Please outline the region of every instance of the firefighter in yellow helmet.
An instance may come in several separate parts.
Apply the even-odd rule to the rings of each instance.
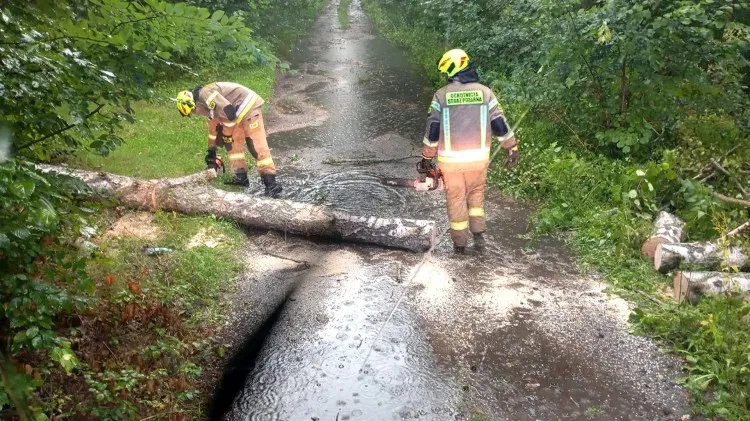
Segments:
[[[224,146],[227,150],[231,168],[234,174],[231,184],[249,185],[248,168],[245,155],[245,145],[256,162],[256,167],[265,186],[265,194],[277,198],[283,189],[276,181],[276,169],[267,142],[262,113],[263,99],[256,93],[250,89],[238,84],[229,82],[217,82],[204,86],[179,92],[176,99],[179,112],[184,116],[189,116],[194,113],[208,117],[208,149],[206,157],[207,167],[216,169],[221,164],[221,160],[217,158],[216,151],[219,146]]]
[[[502,147],[508,151],[506,167],[510,168],[518,164],[519,154],[516,139],[492,90],[479,83],[478,73],[469,65],[469,57],[464,50],[454,49],[445,53],[438,63],[438,70],[447,75],[448,84],[436,92],[430,106],[422,155],[423,159],[417,164],[418,172],[425,174],[436,167],[433,159],[437,156],[437,167],[442,174],[446,191],[447,207],[455,253],[463,254],[469,239],[469,231],[473,234],[475,247],[482,253],[486,244],[483,234],[486,230],[484,203],[484,193],[490,156],[490,148],[493,135],[497,137]]]

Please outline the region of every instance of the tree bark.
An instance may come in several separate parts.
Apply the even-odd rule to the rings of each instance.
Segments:
[[[655,222],[651,237],[644,243],[641,249],[643,255],[648,257],[653,260],[655,255],[656,249],[659,244],[668,243],[679,243],[683,236],[685,223],[677,217],[667,212],[661,211]]]
[[[698,264],[715,267],[723,265],[725,267],[742,267],[746,264],[748,257],[740,247],[732,246],[725,249],[716,243],[708,242],[703,243],[666,243],[658,244],[654,258],[654,266],[656,270],[663,273],[676,268],[681,264]]]
[[[705,295],[715,295],[728,292],[739,292],[744,295],[748,295],[750,291],[750,274],[746,273],[699,272],[677,272],[673,279],[674,298],[680,303],[686,299],[694,305]]]
[[[236,221],[240,224],[256,228],[277,230],[305,236],[318,236],[404,249],[414,251],[426,251],[434,245],[436,233],[434,221],[393,218],[381,218],[374,216],[357,216],[313,204],[263,198],[217,189],[206,183],[216,177],[215,171],[209,170],[192,175],[173,179],[141,180],[132,177],[46,165],[37,165],[42,171],[60,173],[81,179],[95,189],[104,191],[116,197],[128,207],[152,211],[160,209],[190,214],[212,214]]]

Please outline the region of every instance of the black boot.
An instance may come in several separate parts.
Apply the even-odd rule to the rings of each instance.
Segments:
[[[236,185],[247,186],[249,185],[249,181],[248,177],[247,172],[235,172],[233,177],[230,179],[225,181],[225,184],[232,185]]]
[[[466,247],[464,246],[459,246],[454,244],[454,253],[457,254],[461,255],[465,254],[465,251]]]
[[[474,239],[474,248],[478,251],[476,252],[482,253],[485,251],[486,247],[486,241],[483,235],[483,233],[476,233],[473,235]]]
[[[264,174],[260,176],[265,187],[265,194],[270,197],[274,198],[278,198],[283,189],[281,185],[276,182],[276,174]]]

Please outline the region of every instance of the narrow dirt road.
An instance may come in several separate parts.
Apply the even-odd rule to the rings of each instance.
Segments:
[[[226,331],[240,341],[264,319],[294,283],[298,283],[260,353],[259,361],[232,405],[230,420],[380,420],[403,419],[450,420],[679,420],[687,412],[684,392],[672,382],[678,374],[678,362],[661,354],[651,341],[627,334],[628,305],[601,292],[605,285],[577,274],[570,252],[552,239],[530,246],[525,239],[531,207],[502,197],[494,188],[487,202],[490,250],[484,255],[453,256],[447,233],[442,231],[438,248],[429,256],[357,245],[324,243],[272,233],[250,233],[253,243],[247,257],[251,267],[233,303],[234,322]],[[418,154],[425,115],[432,91],[418,69],[403,52],[378,37],[357,0],[352,2],[350,29],[340,30],[336,12],[337,0],[327,7],[310,34],[293,55],[293,67],[299,72],[279,80],[272,108],[270,145],[279,164],[286,198],[322,203],[362,214],[393,215],[434,219],[447,226],[443,195],[386,188],[378,182],[377,175],[413,176],[416,159],[368,166],[331,166],[322,163],[329,158],[395,158]]]

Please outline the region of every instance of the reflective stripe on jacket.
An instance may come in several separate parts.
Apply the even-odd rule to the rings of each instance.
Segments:
[[[218,118],[220,123],[226,127],[230,128],[241,122],[250,110],[262,106],[265,102],[257,93],[250,89],[239,84],[228,82],[217,82],[202,87],[196,101],[196,108],[194,112],[197,114],[206,116],[210,119]],[[235,116],[232,120],[226,115],[225,107],[229,105],[234,105]]]
[[[491,89],[477,82],[465,83],[454,81],[437,91],[433,98],[430,108],[424,145],[426,150],[437,148],[438,164],[445,171],[469,171],[483,169],[489,160],[492,137],[491,121],[505,117],[494,94]],[[430,139],[430,127],[436,123],[440,126],[439,137],[436,141]]]

